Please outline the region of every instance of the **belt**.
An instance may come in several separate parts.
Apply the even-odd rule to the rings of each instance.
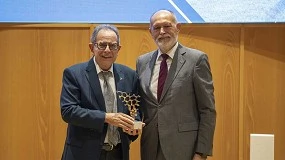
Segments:
[[[102,149],[106,151],[111,151],[119,148],[121,145],[120,143],[115,146],[111,144],[107,143],[105,143],[102,145]]]

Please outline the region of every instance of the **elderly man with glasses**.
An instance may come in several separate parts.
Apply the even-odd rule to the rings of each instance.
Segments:
[[[128,109],[118,97],[118,91],[133,94],[138,94],[138,78],[136,72],[128,67],[123,65],[114,63],[118,55],[120,48],[120,36],[116,27],[108,24],[104,24],[96,27],[91,37],[90,49],[94,56],[87,62],[74,65],[65,69],[63,73],[62,90],[60,99],[61,113],[63,120],[68,123],[66,140],[62,157],[63,160],[129,160],[129,146],[130,142],[135,140],[140,132],[138,129],[133,129],[134,119],[130,114]],[[140,120],[138,116],[134,118]]]

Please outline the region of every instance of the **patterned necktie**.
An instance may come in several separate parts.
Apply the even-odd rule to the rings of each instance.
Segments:
[[[158,81],[157,96],[157,100],[160,101],[161,96],[163,89],[164,85],[168,72],[167,62],[166,61],[169,56],[166,54],[161,54],[161,55],[163,59],[160,65],[160,68]]]
[[[103,91],[104,99],[106,107],[106,112],[109,113],[116,113],[117,111],[117,109],[114,103],[115,97],[114,93],[108,80],[109,80],[110,76],[112,76],[112,73],[108,71],[109,72],[101,72],[104,80],[103,87]],[[116,146],[119,140],[119,133],[116,126],[108,125],[107,136],[108,134],[108,142]]]

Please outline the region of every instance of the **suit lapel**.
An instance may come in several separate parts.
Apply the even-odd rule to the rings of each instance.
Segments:
[[[151,78],[153,73],[153,69],[156,62],[156,59],[158,54],[158,50],[156,50],[151,56],[147,63],[146,64],[146,71],[144,75],[143,75],[145,78],[145,82],[142,83],[145,83],[144,86],[148,86],[144,89],[146,90],[146,94],[151,97],[152,101],[157,103],[157,101],[155,97],[152,93],[150,89],[151,83]]]
[[[99,107],[102,111],[106,111],[104,99],[102,92],[101,87],[95,65],[92,58],[89,62],[87,67],[86,70],[86,76],[88,80],[93,92],[94,92],[96,101],[98,102]],[[121,69],[118,65],[114,64],[114,69],[113,69],[116,88],[116,91],[123,91],[124,90],[123,86],[125,78],[124,79],[124,75]],[[117,112],[123,112],[123,108],[118,105]],[[121,101],[120,100],[118,96],[118,93],[116,92],[117,104],[121,104],[117,101]]]
[[[101,87],[99,80],[99,79],[94,62],[93,63],[93,58],[90,58],[92,59],[88,62],[88,66],[86,68],[86,74],[87,80],[88,80],[94,94],[95,94],[95,98],[98,103],[99,107],[102,111],[106,111],[104,99],[102,92]]]
[[[184,64],[185,62],[183,55],[187,52],[183,51],[183,47],[179,44],[177,49],[174,55],[173,60],[171,64],[171,66],[168,73],[164,86],[161,97],[161,101],[162,100],[166,93],[169,88],[173,82],[175,78]]]

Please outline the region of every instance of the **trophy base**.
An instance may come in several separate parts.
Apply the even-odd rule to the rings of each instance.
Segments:
[[[135,121],[133,127],[133,129],[142,129],[143,123],[140,121]]]

